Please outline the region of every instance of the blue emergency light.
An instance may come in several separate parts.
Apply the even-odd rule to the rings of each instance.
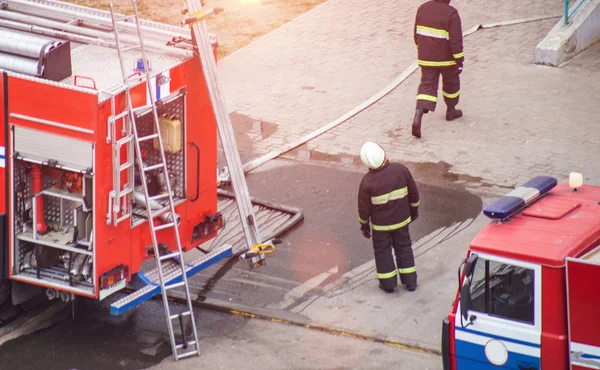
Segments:
[[[539,176],[518,187],[489,206],[484,209],[484,213],[488,218],[502,220],[507,218],[516,213],[524,207],[532,203],[548,192],[557,185],[557,179],[546,176]]]

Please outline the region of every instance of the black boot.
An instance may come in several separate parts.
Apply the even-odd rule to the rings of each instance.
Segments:
[[[463,114],[462,111],[454,108],[448,108],[446,114],[446,119],[447,121],[451,121],[458,118],[462,117]]]
[[[385,292],[388,293],[394,293],[394,289],[393,288],[389,289],[391,288],[384,288],[381,284],[380,282],[379,284],[379,288]]]
[[[422,109],[417,108],[415,112],[415,115],[413,120],[412,129],[412,135],[416,137],[417,138],[421,138],[421,131],[422,117],[424,113]]]

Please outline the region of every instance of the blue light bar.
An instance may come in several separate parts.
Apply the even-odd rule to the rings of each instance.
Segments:
[[[497,219],[504,220],[517,212],[527,205],[531,204],[549,191],[557,185],[557,179],[546,176],[539,176],[518,187],[489,206],[484,209],[484,214],[491,219]]]

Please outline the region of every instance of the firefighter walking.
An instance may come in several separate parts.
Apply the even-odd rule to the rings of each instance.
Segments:
[[[451,0],[430,0],[420,6],[417,12],[414,28],[414,39],[418,52],[418,63],[421,68],[421,81],[416,98],[417,102],[412,127],[412,135],[421,138],[421,126],[423,114],[434,111],[438,100],[437,96],[439,76],[443,78],[442,94],[447,105],[446,120],[451,121],[462,116],[462,111],[455,108],[459,101],[460,89],[460,75],[462,71],[464,58],[461,19],[457,10],[449,4]]]
[[[386,157],[385,152],[380,146],[372,142],[366,142],[362,147],[360,153],[361,160],[369,170],[360,183],[358,198],[359,221],[361,225],[361,231],[366,238],[370,238],[372,231],[373,244],[379,288],[391,294],[398,285],[397,277],[399,273],[401,283],[406,286],[409,291],[415,291],[417,284],[417,274],[409,231],[409,224],[418,218],[419,196],[417,186],[409,170],[403,165],[399,163],[390,163]],[[395,262],[392,252],[392,247],[396,256]]]

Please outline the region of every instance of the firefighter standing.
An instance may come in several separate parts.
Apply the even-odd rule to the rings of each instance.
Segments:
[[[409,170],[403,165],[399,163],[390,163],[386,157],[384,150],[378,145],[372,142],[366,142],[361,149],[360,154],[362,162],[369,168],[369,172],[364,176],[360,184],[358,198],[359,221],[361,225],[361,230],[366,238],[371,238],[371,228],[379,288],[391,294],[398,284],[396,275],[400,274],[400,281],[410,291],[415,291],[417,284],[417,278],[416,269],[408,225],[418,217],[419,195],[415,182]],[[392,246],[396,256],[396,265],[393,260]]]
[[[415,20],[414,39],[418,52],[418,63],[421,68],[421,81],[416,99],[416,110],[412,126],[412,135],[421,138],[421,123],[423,114],[435,110],[437,100],[438,82],[440,73],[443,79],[442,94],[447,105],[446,120],[451,121],[462,116],[462,111],[455,108],[459,101],[460,89],[460,80],[459,76],[462,71],[464,58],[461,20],[458,11],[453,7],[449,5],[450,0],[430,0],[419,7]]]

